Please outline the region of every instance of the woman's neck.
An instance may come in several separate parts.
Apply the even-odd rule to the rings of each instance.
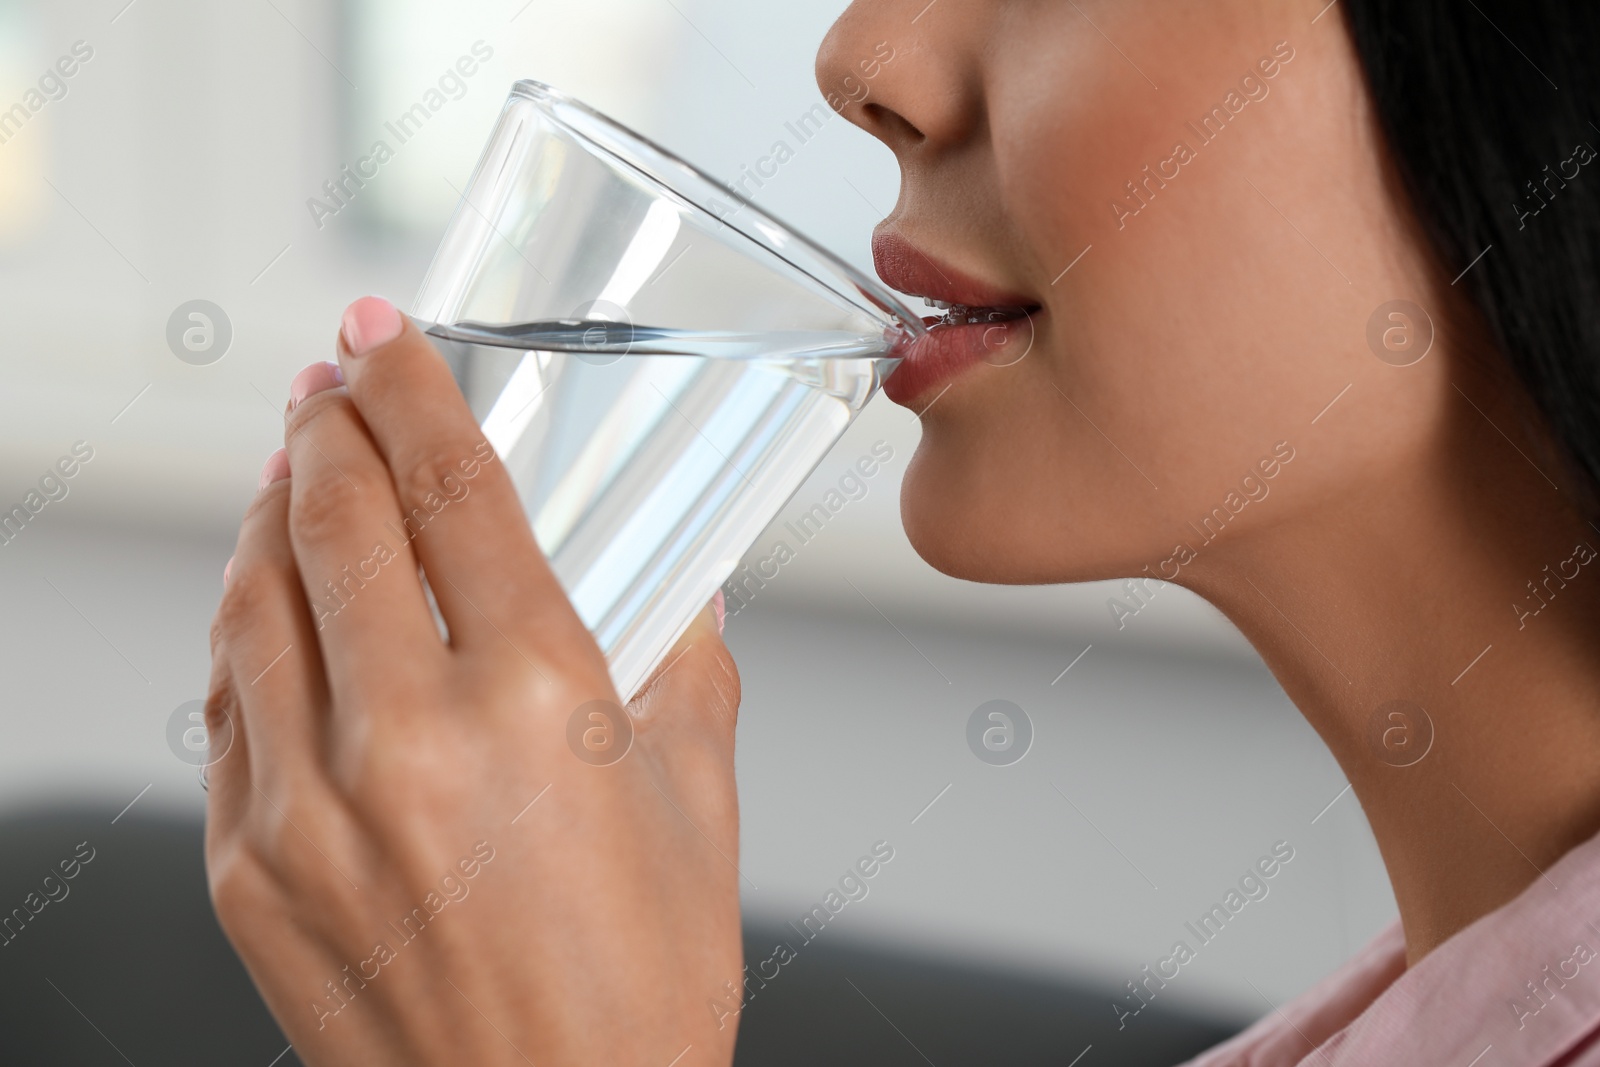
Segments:
[[[1324,510],[1301,510],[1208,550],[1184,582],[1219,607],[1257,648],[1290,697],[1330,747],[1367,815],[1391,878],[1413,964],[1457,931],[1512,899],[1566,852],[1600,831],[1600,536],[1551,485],[1563,477],[1527,440],[1509,441],[1518,417],[1474,395],[1478,408],[1460,398],[1432,469],[1394,470],[1375,463],[1370,484],[1351,487]],[[1314,479],[1319,458],[1313,438],[1300,448],[1292,474]],[[1328,456],[1330,469],[1349,461]]]

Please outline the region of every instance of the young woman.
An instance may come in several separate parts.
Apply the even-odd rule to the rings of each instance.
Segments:
[[[1249,637],[1348,774],[1386,860],[1402,920],[1337,975],[1201,1063],[1600,1064],[1600,530],[1591,524],[1600,458],[1600,129],[1595,128],[1600,13],[1556,0],[1050,0],[858,0],[823,43],[818,81],[850,118],[897,154],[902,197],[875,237],[879,271],[891,286],[966,307],[975,323],[943,326],[890,379],[890,397],[923,413],[923,439],[904,480],[903,521],[916,550],[946,573],[1002,584],[1133,577],[1176,581],[1210,599]],[[310,1063],[728,1064],[735,1032],[705,1006],[741,983],[733,745],[739,682],[709,609],[677,658],[630,707],[635,751],[603,770],[574,759],[564,738],[574,708],[615,698],[603,661],[542,561],[512,490],[432,347],[389,303],[367,298],[346,313],[336,363],[311,366],[293,382],[287,449],[271,457],[243,526],[214,633],[213,730],[235,726],[233,748],[211,771],[208,855],[216,910],[302,1058]],[[336,618],[317,620],[307,600],[435,493],[452,501]],[[414,563],[420,565],[450,632],[441,640]]]

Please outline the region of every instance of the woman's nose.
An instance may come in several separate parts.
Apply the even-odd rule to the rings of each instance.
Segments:
[[[978,64],[986,21],[983,1],[857,0],[836,21],[820,47],[816,63],[817,82],[829,104],[847,119],[881,140],[904,160],[910,155],[924,155],[958,144],[982,125],[981,73]]]

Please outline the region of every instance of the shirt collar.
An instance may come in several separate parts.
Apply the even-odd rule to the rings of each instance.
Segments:
[[[1600,1024],[1600,839],[1600,835],[1569,851],[1516,898],[1450,937],[1397,979],[1357,1018],[1301,1063],[1345,1067],[1378,1063],[1477,1063],[1491,1046],[1496,1054],[1486,1061],[1539,1067],[1560,1057]]]

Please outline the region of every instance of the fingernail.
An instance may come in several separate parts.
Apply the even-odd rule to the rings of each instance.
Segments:
[[[223,579],[225,587],[226,587],[230,579],[232,567],[235,559],[231,556],[225,567]]]
[[[344,384],[343,370],[335,363],[323,361],[309,365],[296,375],[291,383],[288,410],[292,412],[298,405],[311,396]]]
[[[387,301],[378,297],[363,297],[349,306],[343,317],[341,333],[346,350],[353,356],[361,356],[389,343],[399,336],[403,330],[403,320],[397,309]]]
[[[712,600],[712,605],[715,612],[719,635],[723,633],[725,624],[726,612],[725,597],[723,591],[719,588]]]
[[[269,456],[262,470],[257,491],[263,490],[279,481],[287,479],[290,475],[289,463],[285,449],[280,448]]]

